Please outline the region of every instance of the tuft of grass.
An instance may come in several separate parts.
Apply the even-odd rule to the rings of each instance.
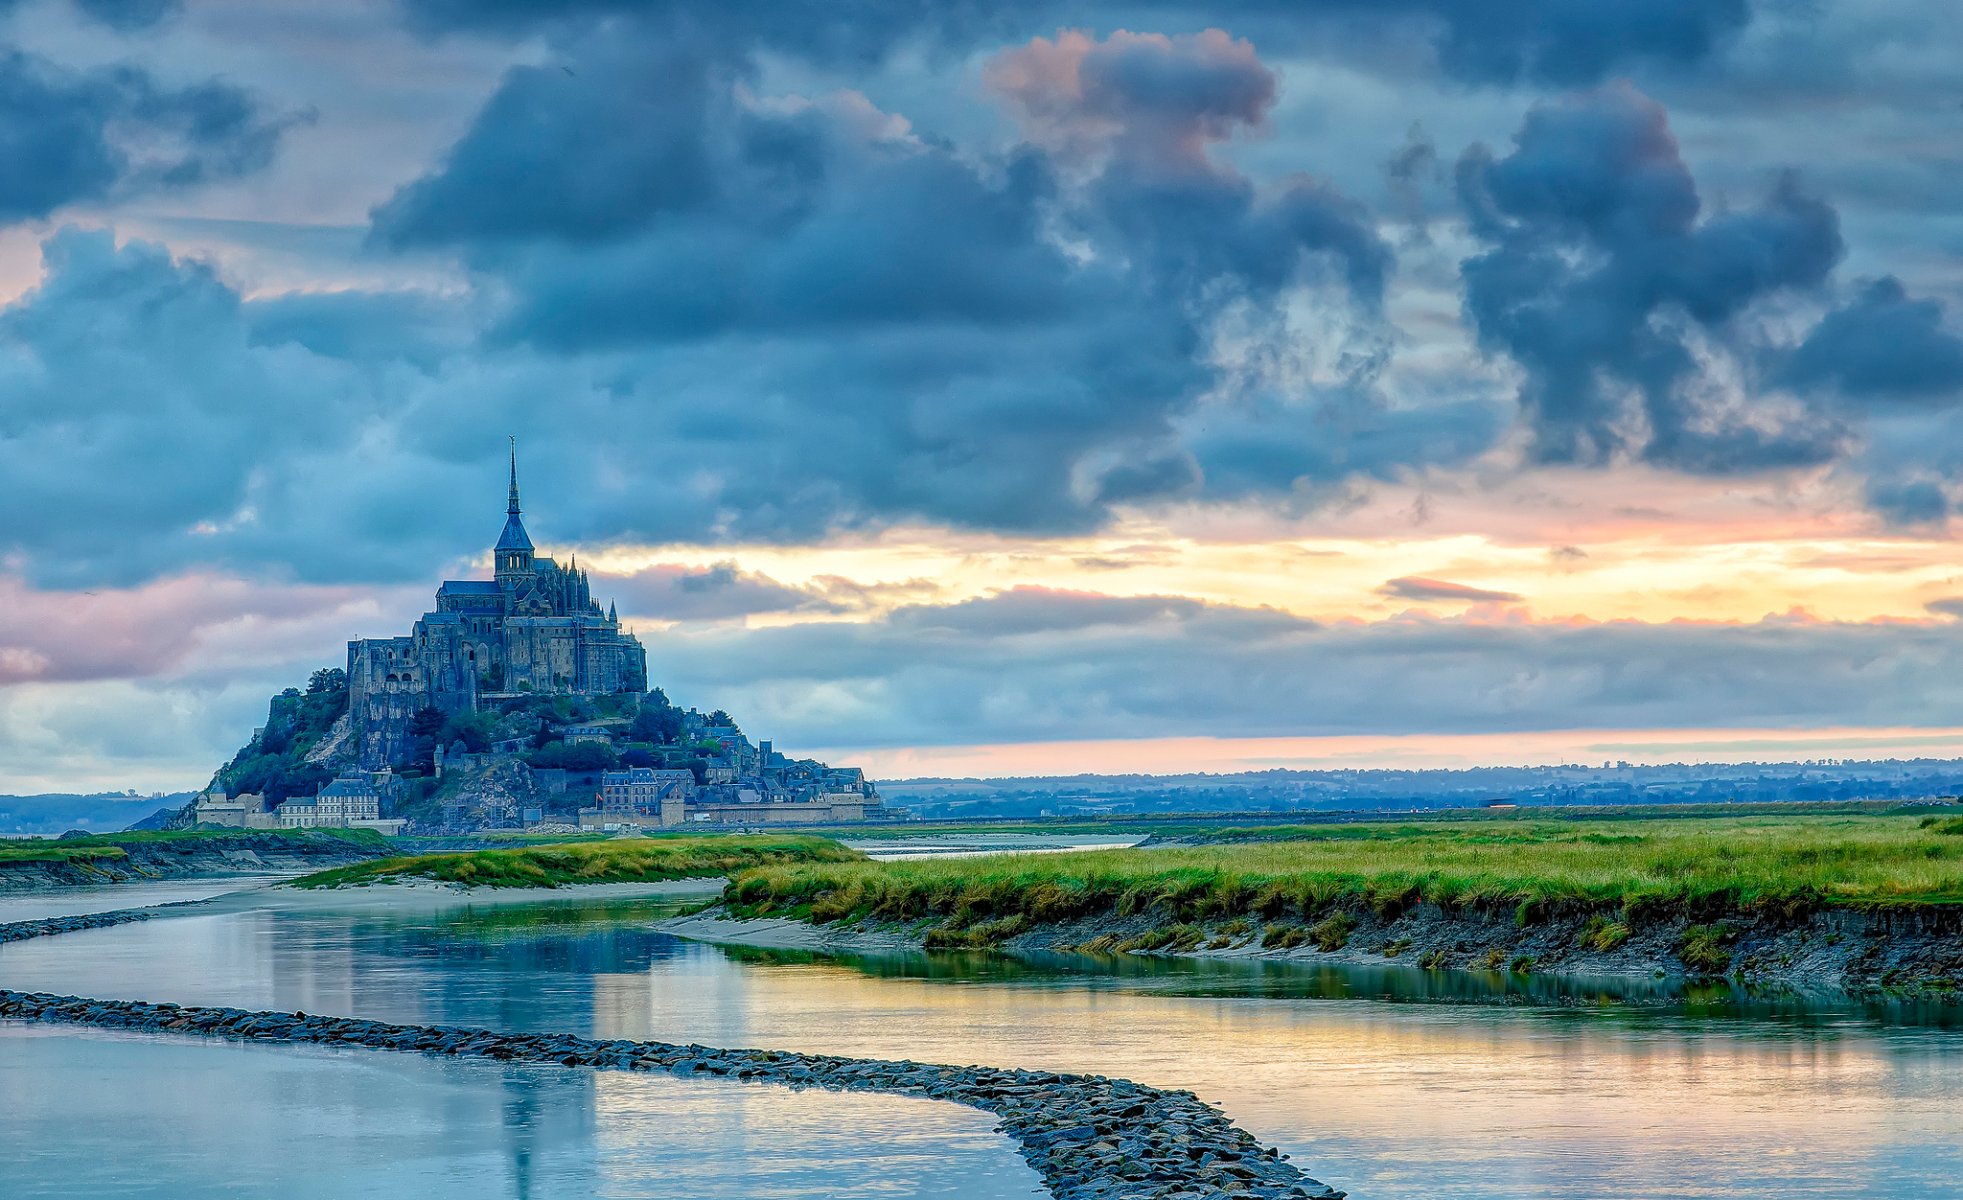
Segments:
[[[1308,938],[1308,931],[1298,925],[1268,924],[1263,933],[1261,943],[1263,947],[1286,950],[1295,948]]]
[[[1384,957],[1391,958],[1399,956],[1411,947],[1413,941],[1408,938],[1400,938],[1381,947],[1380,952]]]
[[[589,883],[644,882],[725,875],[747,869],[819,863],[846,864],[862,861],[864,855],[824,838],[788,835],[725,835],[719,836],[613,839],[602,841],[395,857],[330,869],[294,880],[290,886],[312,889],[340,888],[416,877],[483,887],[556,887]],[[810,917],[820,920],[819,910],[839,907],[832,896],[815,896],[808,905]]]
[[[1728,947],[1732,934],[1727,928],[1712,924],[1695,924],[1686,928],[1680,937],[1678,945],[1678,956],[1693,973],[1713,976],[1725,974],[1732,963],[1732,954]]]
[[[1346,945],[1356,925],[1355,919],[1346,913],[1338,911],[1329,915],[1309,928],[1308,932],[1322,952],[1331,952],[1341,949]]]
[[[1590,917],[1578,937],[1579,944],[1585,949],[1606,953],[1617,949],[1631,937],[1631,928],[1626,922],[1613,920],[1605,916],[1599,914]]]

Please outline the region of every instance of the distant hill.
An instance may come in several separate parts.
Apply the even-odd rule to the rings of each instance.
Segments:
[[[120,831],[150,819],[160,809],[181,807],[192,799],[192,792],[143,795],[129,792],[85,794],[50,793],[24,796],[0,794],[0,835],[58,835],[72,829],[100,832]]]

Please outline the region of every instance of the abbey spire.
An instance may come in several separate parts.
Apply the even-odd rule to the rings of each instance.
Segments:
[[[506,522],[494,550],[494,570],[499,583],[515,586],[534,573],[534,546],[522,524],[516,468],[515,437],[511,443],[510,477]]]

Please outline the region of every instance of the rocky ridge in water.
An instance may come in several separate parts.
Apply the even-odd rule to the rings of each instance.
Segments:
[[[1195,1200],[1215,1196],[1289,1200],[1341,1200],[1343,1195],[1306,1175],[1188,1091],[1159,1089],[1105,1076],[947,1065],[591,1038],[568,1034],[508,1034],[477,1028],[404,1025],[355,1018],[60,996],[0,990],[0,1018],[144,1031],[196,1034],[233,1040],[362,1047],[493,1059],[724,1078],[788,1086],[917,1096],[958,1103],[994,1114],[1057,1200]],[[129,909],[0,925],[0,942],[149,919],[153,910]]]

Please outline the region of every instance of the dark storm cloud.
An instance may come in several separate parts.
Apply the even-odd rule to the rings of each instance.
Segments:
[[[76,8],[98,22],[119,30],[130,31],[149,29],[182,9],[181,0],[73,0]]]
[[[420,373],[400,363],[348,363],[288,342],[257,341],[248,305],[207,264],[173,260],[161,246],[134,242],[119,247],[110,233],[64,229],[43,244],[44,278],[0,314],[0,512],[0,557],[37,585],[129,584],[202,564],[312,579],[372,581],[426,573],[473,525],[445,520],[468,515],[451,481],[456,448],[406,461],[392,422],[406,419]],[[488,432],[467,450],[477,455],[493,440]]]
[[[182,0],[71,0],[75,9],[93,21],[121,32],[137,32],[150,29],[182,10]],[[20,0],[0,0],[0,15],[19,7]]]
[[[1519,594],[1485,589],[1438,579],[1412,576],[1392,579],[1377,589],[1380,594],[1395,598],[1421,601],[1472,602],[1516,602],[1522,599]]]
[[[1901,402],[1934,407],[1952,407],[1963,400],[1963,339],[1944,327],[1944,306],[1937,300],[1911,298],[1897,278],[1885,277],[1870,283],[1855,300],[1829,313],[1794,350],[1783,366],[1783,380],[1792,386],[1835,391],[1852,400],[1875,403]]]
[[[163,86],[141,67],[125,66],[76,71],[15,50],[0,51],[0,221],[41,218],[66,205],[82,201],[100,201],[242,175],[266,166],[292,117],[270,115],[246,92],[216,81],[179,88]]]
[[[1963,646],[1951,626],[1859,625],[1767,620],[1750,626],[1616,623],[1581,627],[1424,620],[1322,625],[1275,612],[1165,599],[1018,590],[954,606],[901,608],[885,620],[651,636],[650,649],[673,693],[746,714],[746,724],[786,741],[812,745],[949,745],[1040,740],[1185,736],[1272,736],[1711,726],[1787,727],[1829,724],[1918,725],[1946,720],[1963,702]],[[826,706],[802,703],[816,686],[825,688]]]
[[[380,364],[399,359],[432,371],[448,357],[474,347],[476,334],[468,307],[423,293],[340,291],[332,292],[292,292],[252,301],[242,306],[251,347],[298,347],[319,356],[355,363]]]
[[[1935,525],[1946,521],[1955,508],[1948,491],[1940,480],[1924,476],[1920,478],[1873,478],[1866,483],[1865,496],[1870,507],[1892,524],[1903,526]]]
[[[1209,350],[1214,324],[1230,310],[1270,313],[1282,294],[1313,287],[1326,307],[1372,321],[1392,260],[1363,208],[1307,174],[1261,189],[1216,154],[1223,143],[1265,121],[1277,84],[1248,44],[1219,34],[1041,38],[994,57],[983,76],[1023,122],[1029,140],[995,156],[979,155],[914,129],[855,94],[760,100],[750,68],[721,48],[618,31],[568,42],[564,61],[513,70],[439,167],[376,209],[374,238],[386,248],[455,252],[506,305],[497,326],[504,342],[554,355],[613,355],[613,389],[633,424],[643,409],[681,407],[683,429],[716,427],[712,445],[690,446],[722,536],[800,537],[903,518],[1026,531],[1094,528],[1114,505],[1205,493],[1203,465],[1179,440],[1177,420],[1227,379]],[[1286,493],[1299,478],[1358,470],[1303,427],[1307,453],[1268,490]],[[1287,331],[1265,314],[1252,334],[1260,348],[1280,346]],[[1223,482],[1234,495],[1263,495],[1223,457]],[[667,533],[618,523],[609,537]]]
[[[1643,5],[1575,0],[1129,0],[844,0],[726,0],[710,6],[678,0],[564,0],[546,4],[521,0],[401,0],[412,24],[427,31],[467,30],[523,33],[604,19],[630,18],[692,29],[716,38],[826,62],[864,64],[879,60],[901,45],[920,42],[956,54],[1074,26],[1152,28],[1185,33],[1220,25],[1280,52],[1316,46],[1365,16],[1399,28],[1406,37],[1430,43],[1443,69],[1461,79],[1489,83],[1531,80],[1562,85],[1586,84],[1642,63],[1688,65],[1708,59],[1748,25],[1753,14],[1747,0],[1655,0]]]
[[[1837,215],[1792,177],[1782,177],[1755,207],[1707,215],[1660,105],[1624,85],[1533,108],[1504,157],[1475,148],[1458,164],[1459,188],[1468,221],[1489,249],[1463,264],[1467,307],[1483,347],[1508,354],[1526,373],[1519,399],[1537,461],[1600,464],[1625,456],[1684,471],[1717,474],[1826,462],[1841,452],[1846,434],[1836,421],[1802,406],[1738,402],[1706,377],[1699,355],[1726,346],[1739,316],[1765,298],[1820,289],[1843,252]]]

